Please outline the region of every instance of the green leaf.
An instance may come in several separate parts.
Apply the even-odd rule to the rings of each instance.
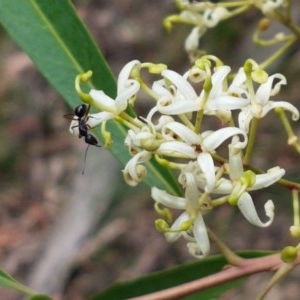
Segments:
[[[35,296],[31,296],[31,297],[27,299],[30,300],[51,300],[53,299],[46,295],[33,295]]]
[[[22,284],[17,281],[3,270],[1,268],[0,270],[0,286],[2,287],[16,290],[24,294],[28,295],[32,295],[36,292]]]
[[[113,300],[118,300],[127,299],[151,293],[175,286],[213,274],[221,270],[227,263],[224,257],[220,255],[210,257],[204,260],[186,264],[166,270],[160,272],[156,272],[129,282],[121,283],[116,284],[104,291],[92,297],[92,300],[104,300],[108,299]],[[239,279],[206,290],[184,298],[190,300],[195,299],[214,299],[227,290],[244,282],[244,279]],[[268,255],[272,252],[269,251],[251,251],[247,252],[240,252],[239,255],[245,258],[250,258]]]
[[[14,41],[29,55],[35,65],[44,76],[72,107],[78,106],[79,100],[74,88],[74,82],[76,75],[83,73],[89,70],[93,70],[93,76],[88,88],[103,89],[109,96],[115,96],[116,90],[116,83],[111,71],[108,66],[106,61],[94,41],[91,37],[86,28],[78,17],[70,1],[64,0],[0,0],[0,21]],[[180,192],[178,185],[171,172],[157,165],[148,165],[148,174],[146,181],[148,184],[155,185],[174,194],[179,194]],[[115,122],[111,122],[110,127],[114,141],[110,149],[116,158],[124,165],[130,158],[128,151],[122,143],[126,134],[126,129]],[[97,132],[98,138],[101,133]],[[68,126],[66,122],[66,131]]]

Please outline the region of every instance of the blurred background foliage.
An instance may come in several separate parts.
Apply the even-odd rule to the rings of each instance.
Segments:
[[[36,70],[27,56],[19,50],[0,26],[0,141],[0,249],[1,267],[19,280],[43,292],[47,292],[59,299],[82,300],[120,280],[126,280],[192,260],[180,242],[168,245],[162,235],[154,229],[153,223],[156,217],[148,186],[142,185],[134,189],[126,186],[122,179],[121,168],[105,149],[90,147],[85,168],[85,175],[81,174],[86,146],[83,141],[68,133],[69,122],[62,115],[72,112],[74,108],[67,107],[59,96]],[[178,72],[183,71],[190,65],[183,49],[183,40],[191,28],[187,26],[175,26],[171,34],[167,34],[161,26],[163,17],[176,11],[171,0],[155,0],[149,1],[127,0],[120,1],[110,0],[73,1],[80,16],[101,48],[116,76],[125,63],[136,58],[141,61],[162,62]],[[277,214],[273,226],[263,230],[250,226],[238,212],[224,206],[209,217],[207,222],[234,249],[280,249],[288,240],[288,229],[291,223],[290,195],[280,188],[274,187],[266,191],[254,193],[256,204],[261,207],[271,197],[276,205]],[[200,42],[200,46],[210,53],[218,56],[235,70],[249,57],[261,62],[275,49],[262,49],[251,44],[251,35],[261,14],[253,10],[208,32]],[[275,117],[270,115],[261,124],[256,151],[255,165],[263,169],[276,165],[284,166],[290,179],[299,180],[299,158],[287,145],[284,131]],[[280,96],[299,107],[299,49],[294,47],[271,71],[285,73],[289,83]],[[300,292],[298,281],[300,270],[296,271],[269,295],[270,299],[297,299]],[[244,287],[226,294],[221,299],[252,299],[253,286],[257,291],[265,275],[252,277]],[[20,299],[17,293],[0,289],[1,299],[11,300]],[[142,115],[147,109],[146,98],[139,107]],[[300,19],[300,13],[295,9],[295,18]],[[295,125],[299,134],[299,122]],[[120,205],[119,198],[125,199]]]

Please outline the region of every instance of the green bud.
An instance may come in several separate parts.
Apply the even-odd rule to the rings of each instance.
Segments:
[[[157,150],[161,144],[161,140],[160,142],[159,140],[152,138],[148,139],[145,139],[141,140],[141,145],[146,151],[153,152]]]
[[[254,172],[250,170],[246,170],[248,171],[245,171],[242,175],[240,179],[240,181],[242,185],[247,185],[245,186],[250,187],[254,185],[256,180],[256,176]]]
[[[160,74],[163,70],[167,69],[167,65],[160,63],[161,64],[148,63],[144,63],[143,62],[142,67],[147,68],[148,68],[148,71],[152,74]]]
[[[253,81],[258,83],[261,84],[265,83],[267,81],[268,77],[267,71],[266,73],[263,69],[259,68],[258,68],[256,69],[251,73],[251,77]]]
[[[300,227],[298,226],[293,225],[293,226],[290,227],[290,232],[292,237],[299,238],[300,238]]]
[[[281,257],[282,261],[286,263],[290,263],[294,261],[297,257],[297,253],[298,251],[296,247],[292,246],[288,246],[283,249],[282,249],[281,253]]]
[[[165,220],[161,219],[157,219],[156,221],[155,219],[155,227],[159,232],[164,233],[168,232],[170,228],[169,227],[169,226]]]

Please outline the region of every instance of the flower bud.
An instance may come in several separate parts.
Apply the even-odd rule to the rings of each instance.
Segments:
[[[297,257],[297,248],[293,246],[286,246],[281,252],[281,257],[282,261],[286,263],[290,263],[294,261]]]

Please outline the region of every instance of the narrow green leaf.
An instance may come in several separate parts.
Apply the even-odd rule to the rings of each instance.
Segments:
[[[182,265],[177,267],[159,272],[156,272],[129,282],[121,283],[116,284],[104,291],[92,297],[92,300],[104,300],[108,299],[113,300],[118,300],[127,299],[158,291],[207,276],[215,273],[221,270],[227,262],[223,256],[219,255],[199,261]],[[213,299],[223,293],[227,290],[242,283],[245,280],[236,280],[229,283],[226,283],[218,286],[185,298],[190,300],[195,299]],[[270,254],[270,251],[249,251],[245,252],[240,252],[239,255],[245,258],[251,258],[263,256]]]
[[[20,283],[11,276],[4,271],[5,270],[0,269],[0,286],[2,287],[16,290],[27,295],[32,295],[36,292],[35,291],[24,285]]]
[[[53,299],[46,295],[33,295],[35,296],[31,296],[28,300],[51,300]]]
[[[93,76],[88,88],[95,88],[104,90],[109,96],[115,96],[116,90],[116,82],[103,56],[94,41],[91,37],[86,28],[78,17],[70,1],[64,0],[0,0],[0,21],[14,41],[28,54],[39,70],[44,76],[73,108],[80,102],[74,88],[74,82],[76,75],[83,73],[89,70],[93,70]],[[149,173],[146,179],[147,184],[153,184],[174,194],[179,194],[180,190],[171,172],[157,165],[148,164]],[[128,151],[121,142],[126,134],[125,128],[114,122],[111,122],[110,127],[114,141],[110,149],[116,158],[124,165],[130,158]],[[66,122],[66,131],[68,126]]]

